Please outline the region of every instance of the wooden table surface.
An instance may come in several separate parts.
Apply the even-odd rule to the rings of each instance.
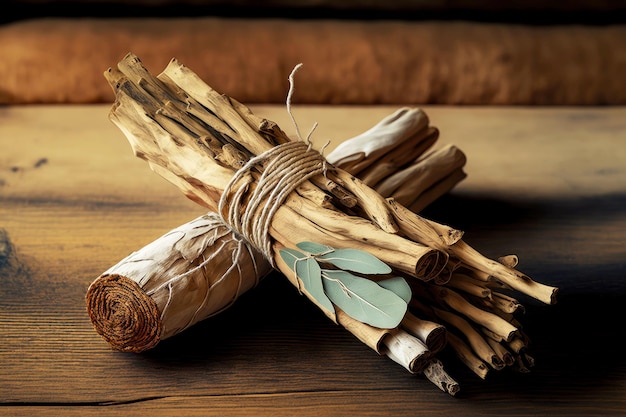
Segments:
[[[623,341],[626,300],[626,108],[519,108],[425,107],[432,124],[441,130],[438,146],[452,142],[467,154],[466,179],[422,214],[465,231],[465,240],[491,258],[514,253],[520,257],[519,269],[538,281],[560,287],[558,303],[550,306],[522,298],[527,313],[521,319],[532,341],[531,352],[537,363],[530,373],[493,373],[483,382],[450,354],[442,357],[449,371],[462,386],[456,398],[443,393],[422,376],[412,375],[385,356],[381,357],[325,317],[279,275],[271,275],[227,312],[205,321],[143,354],[114,352],[94,330],[86,312],[84,297],[89,284],[112,264],[175,227],[196,217],[204,212],[134,156],[121,132],[107,119],[109,105],[2,107],[0,116],[0,415],[80,415],[319,416],[323,415],[390,416],[516,416],[520,415],[581,416],[626,415],[626,366]],[[318,144],[330,139],[332,146],[369,128],[398,107],[293,107],[302,132],[319,122],[314,138]],[[277,122],[289,133],[295,131],[283,106],[252,106],[254,112]]]

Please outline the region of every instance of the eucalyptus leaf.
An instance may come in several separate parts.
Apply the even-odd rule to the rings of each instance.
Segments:
[[[407,303],[411,300],[412,294],[411,288],[404,278],[400,277],[394,277],[389,279],[378,281],[378,285],[393,292],[401,298]]]
[[[334,313],[334,308],[331,302],[325,293],[322,282],[321,271],[319,264],[311,257],[309,257],[304,260],[301,260],[296,263],[296,274],[302,281],[305,288],[310,295],[318,301],[318,303],[328,310]]]
[[[333,248],[326,245],[306,241],[296,244],[297,247],[313,255],[317,255],[333,251]]]
[[[407,310],[407,303],[395,293],[380,286],[374,281],[356,276],[346,271],[334,270],[322,270],[324,289],[331,301],[353,318],[367,324],[381,328],[393,328],[399,325]]]
[[[386,274],[392,271],[388,265],[369,253],[361,250],[346,248],[348,249],[336,249],[330,253],[318,256],[318,259],[332,264],[341,269],[366,274]]]
[[[296,271],[296,262],[301,259],[306,259],[307,255],[297,250],[289,248],[284,248],[279,251],[279,253],[284,262],[294,271]]]

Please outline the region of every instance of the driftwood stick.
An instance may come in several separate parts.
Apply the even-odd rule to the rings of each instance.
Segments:
[[[519,263],[519,259],[517,255],[511,254],[513,255],[508,255],[500,257],[496,260],[504,265],[509,266],[507,267],[513,268],[517,267],[518,263]]]
[[[453,396],[457,394],[460,390],[458,382],[448,375],[443,366],[443,364],[440,360],[433,358],[423,371],[424,374],[429,380],[443,391]]]
[[[392,199],[387,199],[388,203],[392,208],[401,230],[405,233],[430,245],[448,253],[476,272],[473,276],[479,278],[483,276],[485,280],[494,279],[498,280],[512,288],[547,304],[556,304],[557,288],[537,282],[521,272],[493,260],[487,258],[469,245],[460,238],[460,234],[452,229],[446,230],[442,225],[436,225],[432,221],[430,227],[416,215],[404,207],[398,204]],[[453,240],[449,240],[451,236],[455,236]]]
[[[442,324],[427,320],[424,320],[417,317],[409,312],[407,312],[401,324],[401,328],[420,339],[433,354],[435,354],[442,350],[446,344],[447,330]]]
[[[410,373],[422,373],[426,366],[429,364],[433,354],[423,342],[403,330],[397,329],[382,340],[386,348],[385,354],[390,358],[407,369]]]
[[[453,245],[461,239],[463,232],[448,226],[434,222],[417,215],[405,207],[397,203],[393,198],[388,198],[387,202],[402,233],[410,238],[432,247],[448,248]]]
[[[499,342],[490,338],[485,339],[487,342],[498,356],[502,363],[501,369],[506,366],[511,366],[515,363],[515,359],[511,352]]]
[[[441,196],[453,189],[456,184],[466,178],[466,174],[461,167],[451,172],[431,186],[427,188],[419,194],[417,196],[412,202],[407,202],[404,205],[414,212],[419,213]],[[398,203],[403,204],[400,200]]]
[[[472,278],[465,274],[458,272],[453,273],[449,282],[449,286],[456,289],[464,292],[470,295],[480,298],[490,298],[492,293],[490,289],[484,286],[482,282]]]
[[[433,185],[437,183],[458,169],[462,169],[466,162],[466,157],[458,148],[452,145],[448,145],[432,151],[415,161],[408,167],[402,170],[391,173],[384,180],[376,184],[376,188],[381,194],[388,195],[393,195],[398,203],[407,206],[414,201],[414,196],[422,194],[426,190]]]
[[[558,289],[535,281],[526,275],[512,268],[493,260],[488,259],[471,247],[466,242],[460,241],[454,245],[450,246],[450,253],[462,260],[466,264],[475,269],[486,273],[514,289],[532,297],[547,304],[555,304]]]
[[[376,184],[392,175],[396,174],[399,170],[422,155],[426,150],[430,149],[437,140],[439,136],[439,132],[437,128],[425,126],[422,130],[417,133],[411,141],[405,141],[399,146],[386,153],[378,164],[372,165],[359,173],[359,177],[362,177],[362,181],[367,184]]]
[[[383,231],[389,234],[394,234],[398,232],[398,228],[392,215],[386,204],[384,197],[378,192],[361,181],[356,177],[343,170],[332,170],[327,173],[327,177],[339,185],[353,193],[362,204],[362,209],[370,220]]]
[[[459,315],[439,308],[432,308],[440,319],[459,330],[464,336],[474,352],[481,360],[490,365],[497,370],[500,366],[500,360],[496,354],[486,341],[484,337],[471,325],[471,323]]]
[[[273,232],[283,240],[292,244],[287,246],[294,246],[301,238],[303,232],[319,243],[339,248],[350,247],[367,251],[373,254],[383,261],[401,271],[424,280],[430,280],[439,273],[445,262],[441,262],[446,258],[440,252],[419,243],[407,240],[395,234],[385,232],[368,221],[359,217],[347,217],[334,210],[328,210],[314,206],[307,201],[293,199],[289,198],[284,204],[292,210],[294,220],[290,223],[276,221],[272,227]],[[367,240],[363,241],[363,236],[368,236]],[[299,218],[296,213],[304,215]]]
[[[494,307],[504,312],[513,314],[518,313],[523,313],[525,310],[524,306],[517,300],[509,296],[498,291],[492,291],[492,296],[491,300]]]
[[[450,333],[448,337],[448,342],[456,354],[463,363],[478,376],[482,379],[486,379],[490,369],[485,362],[482,361],[467,344],[459,337],[452,333]]]
[[[520,336],[519,338],[515,338],[508,343],[509,348],[514,352],[520,354],[527,348],[527,344]]]
[[[413,147],[418,146],[421,138],[416,135],[428,126],[429,120],[426,114],[420,109],[404,107],[384,118],[374,126],[361,134],[354,137],[350,144],[343,143],[338,145],[332,153],[328,155],[327,160],[332,164],[361,177],[361,172],[371,166],[380,164],[381,159],[386,160],[385,156],[395,149],[402,148]]]
[[[449,289],[432,287],[432,290],[440,300],[452,310],[464,315],[477,324],[496,334],[502,339],[509,342],[518,333],[518,329],[505,320],[498,316],[487,311],[481,309],[473,305],[457,293]]]

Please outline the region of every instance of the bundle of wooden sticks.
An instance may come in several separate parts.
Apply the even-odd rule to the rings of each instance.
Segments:
[[[516,256],[490,260],[463,241],[462,232],[415,214],[464,178],[465,155],[453,145],[433,151],[439,133],[421,109],[402,108],[357,137],[347,140],[325,157],[302,138],[290,139],[276,124],[253,114],[246,106],[213,90],[175,58],[159,76],[152,76],[137,57],[131,53],[105,74],[117,96],[109,117],[125,135],[137,156],[146,160],[153,170],[181,189],[186,196],[208,209],[209,213],[175,229],[110,268],[93,282],[86,295],[88,311],[95,328],[115,350],[141,352],[230,306],[240,294],[252,288],[272,270],[278,270],[330,318],[380,354],[384,354],[413,373],[424,375],[441,389],[454,395],[460,387],[446,372],[436,354],[447,346],[482,379],[490,371],[507,368],[526,369],[534,361],[527,351],[528,340],[516,316],[524,308],[512,294],[517,291],[549,304],[556,302],[556,288],[536,282],[518,270]]]

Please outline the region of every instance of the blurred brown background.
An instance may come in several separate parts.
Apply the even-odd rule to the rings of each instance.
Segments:
[[[151,72],[159,73],[174,56],[189,67],[211,86],[246,103],[284,103],[288,87],[287,76],[297,63],[305,64],[298,75],[294,103],[325,104],[453,104],[476,105],[505,104],[538,105],[626,105],[626,0],[550,2],[538,1],[388,0],[383,2],[347,0],[268,1],[170,0],[119,0],[97,1],[11,0],[5,3],[0,28],[0,104],[53,103],[107,103],[114,97],[102,74],[130,51],[139,56]]]

